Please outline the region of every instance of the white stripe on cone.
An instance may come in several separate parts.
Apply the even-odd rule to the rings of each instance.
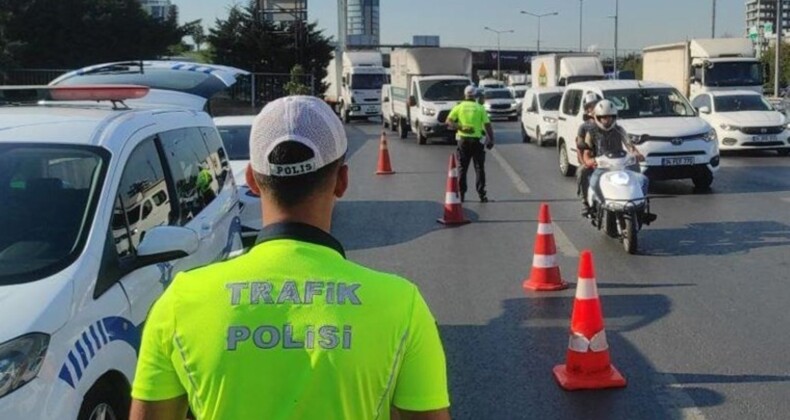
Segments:
[[[557,267],[556,255],[546,255],[534,254],[533,259],[533,267],[540,268],[550,268]]]
[[[554,233],[552,225],[547,223],[539,223],[537,233],[540,235],[547,235],[552,234]]]
[[[594,352],[599,352],[607,350],[609,348],[605,330],[602,330],[597,333],[589,340],[583,335],[577,332],[574,332],[570,335],[569,340],[568,349],[580,353],[585,353],[589,351]]]
[[[445,204],[461,204],[461,202],[460,198],[458,194],[454,192],[447,192],[445,198]]]
[[[458,169],[456,168],[457,169],[452,169],[448,171],[448,177],[451,178],[458,178],[459,176]]]
[[[576,299],[583,300],[597,299],[598,297],[597,285],[596,284],[595,279],[589,279],[579,278],[576,288]]]

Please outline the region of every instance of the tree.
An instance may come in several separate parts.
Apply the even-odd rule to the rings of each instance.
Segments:
[[[12,69],[18,67],[19,63],[14,59],[14,55],[18,49],[22,46],[22,42],[12,37],[8,30],[8,26],[26,6],[24,2],[20,2],[13,0],[0,0],[0,81],[6,78],[5,70]]]
[[[764,86],[769,92],[773,92],[775,71],[775,47],[771,46],[762,55],[761,59],[766,76],[765,79],[766,83]],[[783,45],[780,51],[780,88],[785,88],[788,84],[788,80],[790,80],[790,45]]]
[[[9,38],[21,41],[22,45],[14,54],[14,58],[22,67],[37,68],[72,68],[109,61],[155,58],[167,53],[169,46],[179,43],[184,34],[183,29],[178,27],[174,17],[164,21],[158,21],[149,15],[141,8],[138,0],[28,0],[24,10],[9,21],[7,28]]]
[[[286,92],[290,95],[305,95],[310,94],[310,88],[303,83],[304,79],[304,70],[301,65],[297,64],[292,69],[290,73],[290,80],[285,86]]]
[[[633,71],[637,80],[641,80],[643,75],[642,66],[642,60],[641,56],[637,54],[631,53],[621,59],[622,61],[619,70],[628,71]]]
[[[187,23],[183,26],[187,35],[191,37],[195,45],[196,52],[201,52],[201,46],[207,41],[207,36],[203,27],[201,23],[203,21],[200,19]]]
[[[227,20],[218,19],[208,35],[208,40],[213,50],[212,62],[243,68],[255,72],[278,73],[288,73],[298,64],[306,74],[311,74],[317,82],[326,77],[328,64],[331,59],[333,49],[328,38],[317,27],[317,23],[306,24],[301,22],[277,24],[260,19],[256,1],[251,1],[245,6],[235,6],[231,8]],[[317,86],[320,94],[325,89],[325,85]]]

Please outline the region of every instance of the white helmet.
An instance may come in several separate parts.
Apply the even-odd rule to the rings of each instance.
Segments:
[[[594,112],[595,120],[596,125],[601,129],[605,131],[611,131],[615,126],[618,112],[617,109],[611,101],[605,99],[600,101],[596,104]],[[608,116],[612,117],[612,121],[607,126],[601,121],[601,117],[606,117],[604,116]]]
[[[583,97],[582,104],[583,109],[587,110],[589,106],[593,106],[597,104],[601,99],[598,95],[592,92],[589,92]]]

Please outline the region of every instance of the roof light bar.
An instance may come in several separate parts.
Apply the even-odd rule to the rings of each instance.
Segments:
[[[11,102],[26,102],[43,100],[64,101],[104,101],[121,102],[125,100],[143,98],[150,92],[150,87],[135,85],[85,85],[63,86],[39,86],[0,86],[0,100]]]

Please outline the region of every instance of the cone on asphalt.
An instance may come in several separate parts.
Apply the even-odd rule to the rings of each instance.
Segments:
[[[576,287],[576,295],[571,319],[570,338],[566,358],[566,364],[555,366],[553,370],[554,375],[560,386],[566,390],[597,389],[626,387],[626,380],[611,363],[600,300],[598,295],[591,251],[583,251],[580,258],[578,283]]]
[[[448,175],[446,187],[444,210],[444,216],[436,221],[446,225],[460,225],[470,223],[470,221],[465,218],[459,192],[459,177],[455,153],[451,154],[448,166]]]
[[[530,277],[524,281],[522,285],[525,290],[542,291],[551,291],[562,290],[568,288],[568,284],[562,280],[556,256],[556,246],[554,236],[552,223],[548,204],[542,203],[540,208],[537,233],[535,241],[532,267]]]
[[[389,154],[387,141],[385,132],[382,132],[380,140],[379,155],[376,174],[379,175],[388,175],[396,173],[392,169],[391,162]]]

